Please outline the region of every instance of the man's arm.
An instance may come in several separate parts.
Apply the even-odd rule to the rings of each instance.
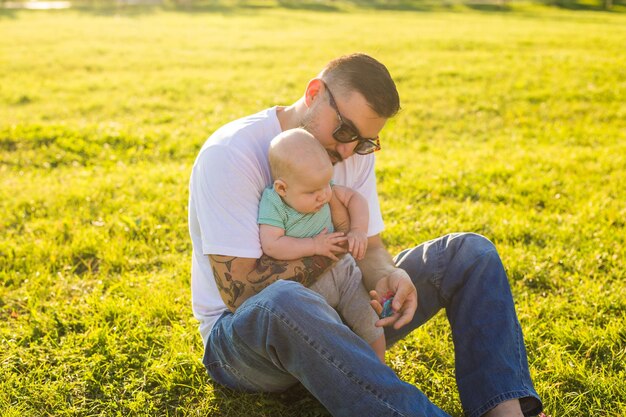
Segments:
[[[392,257],[384,246],[380,235],[375,235],[368,238],[368,249],[364,258],[357,263],[363,275],[363,281],[364,285],[367,290],[374,290],[381,279],[393,273],[397,269]]]
[[[279,279],[290,280],[299,282],[305,286],[309,286],[326,270],[334,263],[330,258],[323,256],[313,256],[291,261],[279,261],[263,254],[260,259],[215,255],[208,255],[212,267],[214,278],[222,298],[227,307],[233,312],[247,299]]]
[[[377,321],[377,326],[387,326],[392,325],[396,330],[409,323],[412,319],[418,304],[418,297],[415,287],[407,273],[402,269],[396,267],[391,256],[384,246],[379,234],[368,238],[368,248],[364,258],[356,262],[362,271],[364,285],[372,298],[371,305],[379,315],[382,311],[382,298],[391,292],[394,296],[392,304],[393,316]]]

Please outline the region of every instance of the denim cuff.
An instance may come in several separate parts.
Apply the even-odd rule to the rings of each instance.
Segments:
[[[519,390],[517,391],[511,391],[500,394],[497,396],[490,399],[483,405],[477,409],[466,411],[468,417],[480,417],[499,404],[508,400],[519,399],[522,410],[525,417],[537,416],[543,410],[543,406],[537,394],[531,391],[523,390]]]

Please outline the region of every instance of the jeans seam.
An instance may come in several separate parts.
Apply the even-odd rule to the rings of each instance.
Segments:
[[[523,376],[524,372],[524,368],[522,364],[522,355],[520,349],[520,345],[521,327],[518,320],[516,318],[515,322],[516,330],[516,344],[517,348],[516,350],[518,358],[519,373],[518,373],[520,380],[521,384],[526,390],[530,388],[525,384]]]
[[[385,399],[380,397],[378,393],[370,389],[360,381],[349,375],[340,367],[330,360],[321,352],[317,349],[315,345],[305,338],[303,336],[304,334],[299,327],[291,325],[284,317],[265,305],[257,304],[253,304],[245,308],[248,309],[254,307],[261,308],[271,314],[286,326],[293,331],[308,345],[324,360],[340,372],[347,378],[353,382],[364,391],[374,396],[375,399],[382,405],[402,417],[407,417],[407,416],[389,404]]]
[[[441,282],[443,278],[443,272],[445,268],[444,255],[445,249],[443,246],[443,240],[439,240],[441,241],[437,241],[437,252],[436,257],[437,255],[436,269],[431,282],[437,290],[441,290]]]

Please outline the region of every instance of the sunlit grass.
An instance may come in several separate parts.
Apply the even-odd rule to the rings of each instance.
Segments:
[[[203,347],[191,313],[189,284],[190,244],[186,224],[187,182],[194,156],[209,133],[225,122],[275,104],[289,104],[299,97],[308,81],[330,58],[356,50],[369,52],[387,64],[398,83],[404,110],[384,129],[377,167],[381,205],[388,225],[383,237],[392,251],[453,231],[481,232],[496,243],[507,268],[528,344],[532,375],[549,413],[555,416],[626,415],[626,229],[626,54],[626,15],[617,13],[571,12],[521,5],[504,12],[483,12],[462,8],[426,12],[379,10],[338,2],[314,10],[248,7],[177,9],[87,9],[50,12],[3,12],[0,16],[0,292],[0,408],[4,415],[126,415],[327,416],[323,408],[299,387],[283,395],[240,395],[210,384],[200,362]],[[389,364],[406,380],[415,383],[452,416],[463,414],[455,389],[451,338],[442,314],[388,353]]]

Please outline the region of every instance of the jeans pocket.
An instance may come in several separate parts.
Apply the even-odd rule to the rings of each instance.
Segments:
[[[206,369],[211,379],[219,384],[236,391],[247,392],[259,392],[263,390],[260,387],[239,374],[234,368],[227,364],[220,361],[216,361],[204,366]]]

